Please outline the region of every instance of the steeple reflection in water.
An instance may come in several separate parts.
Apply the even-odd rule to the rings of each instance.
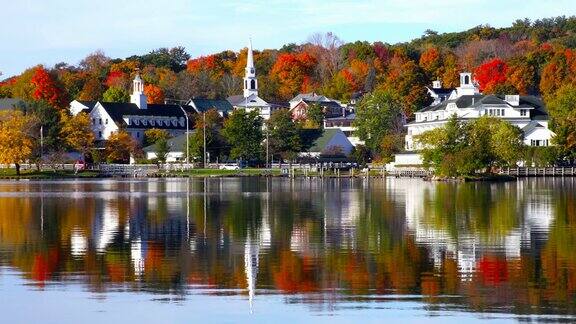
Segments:
[[[347,309],[376,309],[394,301],[394,307],[414,307],[409,302],[419,301],[423,312],[504,313],[519,316],[538,314],[571,316],[576,311],[576,205],[575,180],[571,178],[526,179],[507,183],[437,183],[408,179],[347,179],[313,180],[242,178],[137,181],[7,182],[0,183],[0,260],[3,269],[23,275],[25,283],[41,288],[82,284],[88,295],[120,291],[138,296],[164,294],[181,301],[198,294],[215,299],[221,311],[226,311],[228,298],[236,297],[245,300],[246,312],[256,315],[270,311],[264,305],[279,300],[286,310],[294,309],[293,303],[305,306],[306,312],[337,315]]]

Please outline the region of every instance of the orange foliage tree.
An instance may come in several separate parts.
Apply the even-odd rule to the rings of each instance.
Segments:
[[[288,99],[294,95],[301,91],[305,91],[304,86],[309,84],[309,79],[311,76],[316,63],[316,60],[309,54],[305,52],[297,54],[289,53],[284,53],[279,55],[270,72],[271,77],[279,82],[279,96],[284,99]]]
[[[163,90],[159,87],[151,84],[147,84],[144,88],[144,92],[147,97],[147,102],[150,104],[163,104],[165,99]]]
[[[474,78],[478,81],[481,91],[488,93],[493,92],[497,85],[503,85],[506,81],[506,74],[508,69],[508,65],[505,62],[498,58],[495,58],[477,67],[474,71]]]
[[[576,80],[576,51],[568,49],[557,52],[543,68],[540,83],[540,90],[543,95],[546,96],[550,95],[557,91],[562,85],[568,82],[572,82]]]

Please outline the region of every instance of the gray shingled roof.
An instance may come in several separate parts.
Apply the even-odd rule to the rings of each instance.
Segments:
[[[199,113],[207,111],[211,109],[216,109],[218,112],[227,113],[234,109],[232,105],[228,100],[212,99],[196,98],[198,99],[191,99],[188,103],[188,105],[195,107]]]
[[[184,117],[184,114],[180,108],[180,105],[173,104],[148,104],[146,109],[139,109],[137,105],[132,103],[99,102],[117,125],[127,126],[123,118],[125,116],[148,116],[171,117]],[[180,129],[185,129],[185,126],[169,126],[157,125],[153,126],[149,125],[145,126],[140,124],[137,128],[157,128]],[[181,105],[184,110],[190,114],[195,114],[196,112],[193,107],[186,105]],[[190,127],[193,127],[191,119],[191,123]]]

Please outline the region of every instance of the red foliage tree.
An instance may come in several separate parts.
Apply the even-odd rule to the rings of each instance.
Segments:
[[[144,92],[147,97],[147,103],[152,104],[163,104],[165,99],[163,90],[160,87],[150,84],[144,86]]]
[[[505,83],[507,79],[506,76],[508,68],[507,64],[499,58],[495,58],[477,67],[474,71],[474,78],[478,81],[481,91],[488,93],[492,93],[496,86],[497,86]]]
[[[121,88],[125,85],[126,75],[124,72],[120,71],[110,71],[108,75],[106,80],[105,83],[108,87],[116,87]]]
[[[35,70],[32,78],[30,82],[34,86],[34,90],[32,95],[34,99],[39,100],[44,100],[53,106],[62,108],[64,104],[64,98],[62,90],[58,87],[55,81],[52,77],[42,66],[38,66]]]

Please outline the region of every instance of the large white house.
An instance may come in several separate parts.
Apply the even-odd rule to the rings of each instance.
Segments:
[[[87,112],[90,118],[92,131],[94,132],[96,141],[105,141],[115,132],[121,130],[125,130],[136,140],[141,144],[144,139],[144,131],[154,128],[166,130],[172,136],[177,136],[185,133],[187,126],[186,114],[192,114],[196,112],[194,108],[188,105],[166,104],[148,104],[146,95],[144,93],[144,82],[137,74],[133,82],[133,91],[130,97],[130,103],[114,102],[99,102],[73,101],[70,105],[71,114],[77,114],[81,112]],[[193,127],[191,119],[189,129]]]
[[[234,108],[239,109],[244,109],[249,112],[255,110],[259,111],[260,115],[264,120],[268,120],[270,118],[272,111],[272,106],[267,102],[258,96],[258,81],[256,75],[256,71],[254,63],[252,46],[252,42],[250,40],[247,56],[247,62],[245,70],[245,75],[243,81],[243,94],[228,97],[227,99]]]
[[[460,86],[454,89],[442,88],[439,82],[435,82],[428,90],[434,101],[431,105],[420,110],[415,113],[415,120],[406,125],[407,133],[405,140],[405,148],[409,153],[396,155],[395,165],[416,165],[421,164],[420,155],[414,152],[419,150],[418,144],[414,140],[415,136],[419,135],[429,130],[444,126],[452,115],[456,115],[460,121],[470,121],[486,115],[495,117],[506,121],[516,126],[522,130],[524,143],[529,146],[549,146],[554,133],[548,128],[549,118],[544,104],[540,98],[533,96],[509,95],[485,95],[481,94],[470,73],[460,73]]]
[[[172,136],[177,136],[185,133],[189,122],[188,128],[190,131],[194,127],[191,115],[204,112],[210,109],[215,109],[223,116],[234,108],[225,100],[203,99],[191,99],[185,104],[148,104],[146,95],[144,93],[144,82],[137,74],[133,82],[133,91],[130,97],[130,102],[79,101],[75,100],[70,103],[70,110],[73,115],[83,112],[88,113],[91,121],[91,127],[97,141],[106,141],[113,133],[122,129],[126,131],[141,144],[144,139],[144,132],[152,128],[165,130]]]

